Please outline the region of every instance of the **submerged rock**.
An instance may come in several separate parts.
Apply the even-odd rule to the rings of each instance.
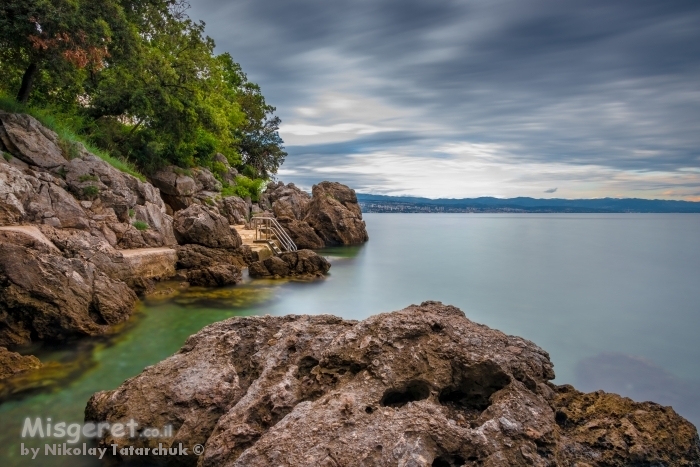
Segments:
[[[9,351],[4,347],[0,347],[0,380],[2,380],[20,373],[38,369],[42,366],[38,358],[30,355],[24,356],[17,353]]]
[[[344,185],[334,182],[322,182],[312,188],[312,199],[308,207],[308,211],[304,219],[324,242],[326,246],[343,245],[352,245],[364,243],[369,239],[356,196],[355,191]]]
[[[691,466],[700,463],[700,450],[696,429],[671,409],[603,393],[581,394],[569,387],[557,387],[548,382],[555,377],[548,354],[533,343],[472,322],[459,309],[432,301],[396,312],[377,315],[357,323],[326,315],[234,318],[208,326],[189,338],[179,352],[122,384],[117,390],[94,393],[86,407],[86,421],[126,422],[132,418],[142,426],[174,425],[173,437],[156,439],[103,437],[99,444],[142,447],[204,445],[203,455],[167,459],[168,465],[229,466],[487,466],[615,466],[644,465]]]

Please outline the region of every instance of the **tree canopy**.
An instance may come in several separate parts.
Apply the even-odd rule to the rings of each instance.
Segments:
[[[216,55],[214,40],[204,34],[205,23],[193,21],[187,14],[188,5],[181,0],[4,0],[0,5],[0,70],[5,78],[0,85],[0,91],[30,105],[54,110],[57,115],[79,122],[79,131],[96,145],[118,157],[132,161],[147,173],[169,163],[188,168],[196,165],[211,166],[215,153],[221,153],[239,170],[252,178],[271,178],[287,156],[278,132],[280,119],[274,115],[275,108],[267,104],[258,85],[249,81],[238,63],[227,53]]]

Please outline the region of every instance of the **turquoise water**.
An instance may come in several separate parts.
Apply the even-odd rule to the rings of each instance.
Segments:
[[[700,385],[700,215],[612,214],[608,215],[412,214],[365,214],[371,240],[364,246],[324,250],[334,264],[328,278],[314,283],[251,281],[233,288],[209,291],[194,288],[164,299],[148,301],[117,336],[80,342],[76,350],[33,348],[44,362],[56,361],[64,369],[49,387],[0,405],[2,455],[8,466],[33,465],[27,458],[19,456],[20,434],[25,416],[73,422],[81,421],[85,403],[93,391],[116,388],[121,382],[176,351],[188,336],[210,323],[232,316],[249,314],[330,313],[354,320],[428,300],[438,300],[461,307],[470,319],[530,339],[551,353],[559,383],[572,383],[584,390],[602,389],[622,393],[638,400],[654,400],[673,407],[688,419],[700,426],[700,403],[695,401]],[[40,457],[34,465],[97,465],[88,457],[56,458]]]

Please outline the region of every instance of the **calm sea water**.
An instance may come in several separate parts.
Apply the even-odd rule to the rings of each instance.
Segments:
[[[437,300],[460,307],[470,319],[531,340],[549,352],[554,364],[558,383],[571,383],[584,391],[602,389],[671,406],[694,423],[700,426],[700,344],[700,215],[613,214],[609,215],[411,214],[365,214],[370,240],[365,246],[324,250],[334,263],[329,278],[313,283],[254,281],[228,289],[210,290],[192,289],[165,300],[147,302],[118,335],[104,339],[83,341],[73,350],[44,348],[32,349],[45,362],[56,362],[64,373],[52,374],[53,384],[18,399],[0,403],[0,448],[10,467],[29,463],[19,455],[20,442],[37,447],[43,443],[19,438],[23,419],[28,416],[80,422],[87,398],[97,390],[110,389],[176,351],[187,337],[207,324],[239,314],[336,314],[348,319],[358,319],[428,300]],[[97,465],[91,458],[40,458],[35,465]]]

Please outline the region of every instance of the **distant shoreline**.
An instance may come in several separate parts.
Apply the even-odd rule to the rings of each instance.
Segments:
[[[523,197],[504,199],[488,197],[457,199],[434,199],[414,197],[363,194],[357,193],[358,202],[364,213],[591,213],[595,214],[606,213],[700,213],[700,202],[656,200],[630,198],[624,199],[611,198],[595,199],[539,199]]]

